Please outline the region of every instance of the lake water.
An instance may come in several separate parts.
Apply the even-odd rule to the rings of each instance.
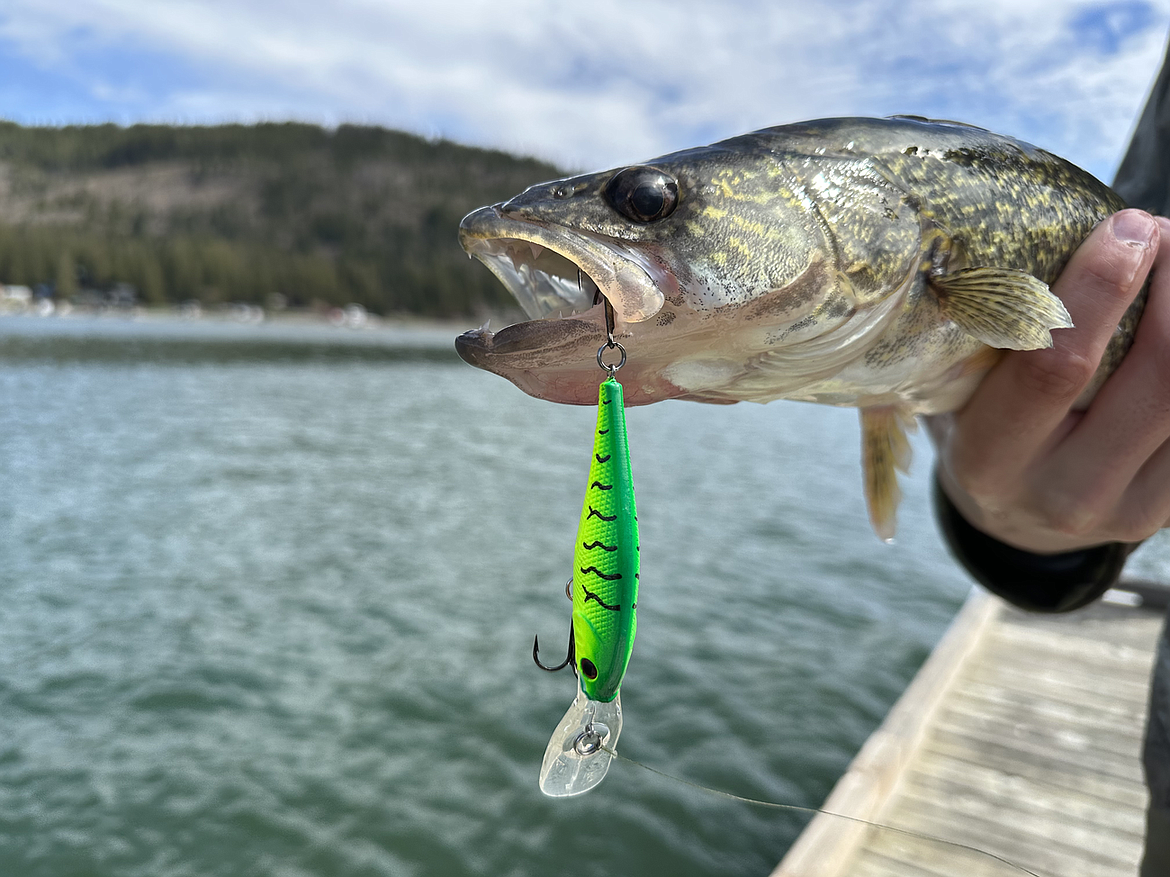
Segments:
[[[572,675],[541,673],[530,659],[533,633],[558,660],[570,611],[564,592],[592,442],[594,411],[542,403],[456,359],[449,330],[352,331],[220,324],[0,318],[0,875],[176,877],[218,875],[767,875],[808,818],[718,798],[618,761],[598,790],[576,800],[545,799],[535,783],[546,741],[574,694]],[[797,404],[719,406],[667,403],[627,412],[643,548],[638,640],[623,691],[622,754],[703,785],[773,801],[816,807],[919,666],[963,599],[969,583],[945,553],[928,508],[930,446],[919,436],[895,545],[883,546],[869,531],[860,490],[856,413]],[[1142,554],[1146,572],[1166,576],[1166,543],[1160,539]]]

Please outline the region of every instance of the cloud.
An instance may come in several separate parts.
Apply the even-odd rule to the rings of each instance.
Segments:
[[[1092,47],[1104,54],[1117,54],[1128,39],[1145,31],[1154,23],[1155,17],[1150,3],[1132,0],[1126,2],[1102,4],[1087,6],[1075,14],[1071,22],[1075,38],[1083,45]]]
[[[336,0],[331,4],[245,0],[223,5],[205,0],[8,0],[0,17],[0,58],[26,71],[22,79],[0,85],[0,115],[24,121],[155,120],[199,122],[272,118],[369,122],[546,157],[570,168],[599,167],[636,160],[771,124],[830,115],[911,113],[960,119],[1025,138],[1110,176],[1156,72],[1170,24],[1170,0],[1103,3],[987,0],[976,7],[958,0],[915,0],[886,4],[848,0],[818,5],[747,0],[711,4],[697,0],[594,0],[589,4],[549,4],[540,0],[380,0]]]

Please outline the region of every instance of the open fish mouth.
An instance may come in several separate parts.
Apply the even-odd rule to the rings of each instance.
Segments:
[[[511,293],[529,319],[536,320],[554,316],[564,317],[577,315],[601,303],[602,293],[595,281],[575,263],[556,252],[531,241],[504,238],[476,240],[469,248],[471,254],[482,261]]]
[[[659,284],[673,279],[667,269],[653,258],[614,239],[510,215],[506,205],[481,208],[465,217],[460,226],[460,243],[468,253],[481,260],[506,287],[531,321],[582,314],[607,298],[620,320],[632,323],[647,320],[659,311],[665,299]]]
[[[597,349],[606,339],[605,300],[613,307],[616,334],[623,338],[629,324],[644,321],[657,314],[666,299],[662,290],[678,290],[673,273],[655,256],[613,238],[511,215],[506,205],[481,208],[466,217],[460,225],[460,243],[469,254],[483,262],[507,288],[529,319],[493,332],[484,327],[463,333],[454,341],[457,352],[468,364],[502,375],[534,397],[567,404],[597,404]],[[627,394],[626,405],[638,405],[677,395],[679,390],[648,374]]]

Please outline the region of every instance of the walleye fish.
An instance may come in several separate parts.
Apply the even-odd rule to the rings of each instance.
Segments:
[[[562,403],[591,404],[596,396],[596,348],[605,335],[605,302],[615,317],[615,336],[630,353],[622,377],[628,406],[674,398],[713,403],[789,399],[860,408],[865,487],[871,522],[881,539],[893,537],[899,493],[896,473],[910,463],[906,432],[916,417],[959,409],[1003,350],[1051,347],[1051,331],[1072,326],[1069,314],[1048,286],[1096,223],[1125,205],[1108,187],[1076,166],[1031,145],[964,124],[911,117],[827,119],[767,129],[623,168],[535,185],[509,201],[472,212],[460,223],[460,244],[496,274],[531,319],[493,333],[485,327],[459,336],[455,347],[466,362],[505,377],[533,396]],[[1125,314],[1082,405],[1118,363],[1131,342],[1145,294]]]

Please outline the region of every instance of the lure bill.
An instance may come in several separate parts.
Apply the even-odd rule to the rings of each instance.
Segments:
[[[639,577],[639,546],[636,510],[625,424],[622,386],[613,375],[617,368],[609,368],[610,374],[599,386],[597,426],[587,485],[576,538],[573,575],[570,586],[573,607],[569,658],[580,683],[577,696],[551,737],[543,760],[539,786],[546,795],[560,797],[582,794],[596,786],[606,774],[623,724],[619,691],[631,654],[635,635]]]

